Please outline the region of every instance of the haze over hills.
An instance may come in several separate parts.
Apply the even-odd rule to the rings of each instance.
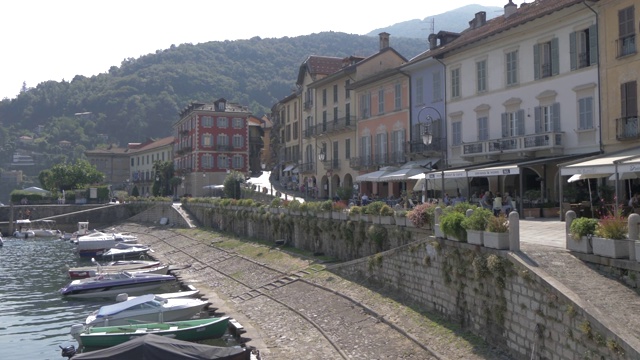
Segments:
[[[126,59],[118,66],[112,66],[107,72],[90,77],[76,76],[69,81],[48,81],[22,92],[16,98],[0,100],[0,167],[11,170],[13,156],[18,150],[34,159],[35,166],[24,169],[32,176],[56,163],[73,161],[82,157],[85,150],[109,144],[124,146],[128,143],[169,136],[173,122],[178,120],[178,112],[192,101],[207,102],[223,97],[230,101],[246,105],[257,117],[269,113],[270,109],[277,101],[290,94],[295,87],[299,66],[310,55],[345,57],[350,55],[369,56],[379,51],[378,32],[385,31],[391,34],[391,46],[409,60],[427,49],[426,20],[411,20],[373,31],[368,35],[355,35],[333,32],[325,32],[303,36],[264,39],[257,37],[248,40],[214,41],[195,45],[183,44],[137,58]],[[477,11],[487,11],[487,17],[501,15],[492,7],[467,6],[447,13],[436,15],[436,30],[463,31]],[[23,134],[35,139],[27,146],[17,140]],[[92,113],[78,118],[75,113]]]
[[[394,24],[387,27],[376,29],[366,35],[375,36],[381,32],[386,32],[396,37],[402,37],[422,39],[426,42],[429,34],[438,32],[442,30],[454,32],[461,32],[469,27],[469,21],[474,18],[476,13],[482,11],[486,11],[486,19],[489,20],[504,13],[504,9],[499,7],[490,7],[478,5],[467,5],[451,11],[436,15],[427,17],[421,20],[417,19],[410,20]]]

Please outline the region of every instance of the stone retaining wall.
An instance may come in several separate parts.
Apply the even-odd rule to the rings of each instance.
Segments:
[[[536,268],[529,265],[515,253],[497,250],[455,241],[431,237],[429,231],[392,225],[381,225],[389,236],[381,245],[369,236],[368,230],[374,223],[324,218],[324,215],[292,215],[270,210],[266,212],[253,209],[216,207],[210,204],[184,204],[186,208],[206,226],[244,236],[270,241],[282,240],[295,247],[349,261],[333,266],[329,270],[360,283],[372,282],[389,287],[405,302],[420,304],[424,308],[439,313],[483,338],[489,343],[506,351],[516,359],[636,359],[640,357],[625,335],[618,336],[594,317],[597,312],[568,289]]]

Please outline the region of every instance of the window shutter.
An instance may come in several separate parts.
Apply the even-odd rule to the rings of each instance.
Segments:
[[[508,129],[508,115],[507,113],[503,113],[501,114],[502,130],[502,137],[508,137],[509,134]]]
[[[397,139],[399,131],[394,131],[393,133],[392,131],[391,144],[391,148],[392,156],[394,156],[394,161],[397,154]]]
[[[577,56],[576,51],[577,53],[576,44],[576,32],[571,32],[573,33],[570,33],[570,68],[572,71],[577,69]]]
[[[542,132],[541,119],[541,108],[538,106],[534,108],[535,126],[535,133],[540,133]]]
[[[589,49],[590,53],[589,54],[590,57],[589,61],[590,65],[594,65],[594,64],[598,63],[598,33],[597,35],[598,30],[597,25],[593,25],[589,27]]]
[[[524,135],[524,127],[525,129],[524,122],[524,111],[525,110],[521,109],[517,111],[517,117],[516,121],[517,125],[517,130],[516,134],[519,135]]]
[[[539,44],[535,44],[533,48],[534,58],[534,78],[535,80],[540,79],[540,46]]]
[[[552,124],[554,132],[560,132],[561,130],[560,115],[560,104],[561,103],[557,102],[552,105],[552,120],[553,124]]]
[[[621,84],[620,92],[621,106],[621,117],[627,117],[627,105],[626,107],[627,99],[627,93],[626,89],[628,83],[625,83]]]
[[[551,67],[552,75],[558,75],[559,73],[559,51],[558,38],[553,38],[551,41],[551,63],[552,61]]]

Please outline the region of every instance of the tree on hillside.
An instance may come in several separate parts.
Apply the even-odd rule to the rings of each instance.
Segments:
[[[81,188],[89,184],[101,183],[104,179],[104,174],[98,171],[95,166],[84,160],[78,160],[73,164],[62,163],[54,165],[52,168],[41,171],[38,176],[40,182],[45,189],[54,192],[59,192],[63,190],[72,190]]]

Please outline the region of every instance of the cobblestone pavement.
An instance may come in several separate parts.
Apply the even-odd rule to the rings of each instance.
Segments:
[[[470,359],[509,359],[475,338],[470,339],[431,321],[426,317],[382,295],[323,271],[322,267],[314,268],[309,260],[286,256],[268,266],[211,245],[212,239],[195,239],[170,230],[158,230],[135,224],[124,224],[124,230],[139,234],[140,242],[153,246],[155,257],[164,262],[180,267],[190,266],[182,270],[176,271],[176,275],[184,282],[199,288],[218,310],[238,320],[248,330],[242,337],[259,350],[263,359]],[[265,247],[260,251],[277,251]]]

